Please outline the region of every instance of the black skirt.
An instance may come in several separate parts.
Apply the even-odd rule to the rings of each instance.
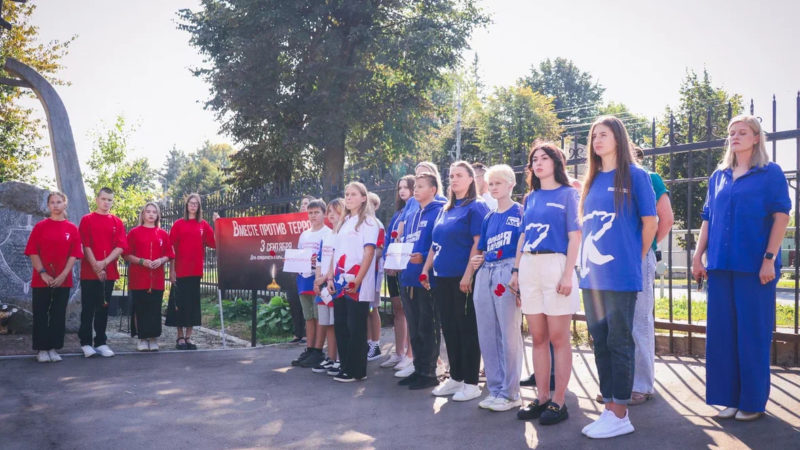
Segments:
[[[145,290],[132,290],[133,302],[133,310],[130,327],[132,337],[137,336],[141,339],[158,338],[161,334],[161,307],[163,296],[163,291],[155,290],[149,293]]]
[[[168,302],[168,308],[165,323],[166,326],[183,327],[201,326],[200,292],[200,283],[201,277],[185,277],[177,278],[176,282],[172,286]]]

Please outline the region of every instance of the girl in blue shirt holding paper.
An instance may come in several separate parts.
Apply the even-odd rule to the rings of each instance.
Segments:
[[[708,313],[706,351],[706,403],[725,407],[716,417],[724,419],[755,420],[763,415],[770,391],[770,346],[774,326],[776,302],[776,287],[780,272],[780,246],[788,223],[791,206],[786,179],[780,166],[770,161],[765,146],[766,136],[757,117],[751,116],[737,116],[729,123],[725,157],[709,180],[707,197],[702,215],[703,221],[692,265],[694,279],[708,278]],[[708,259],[704,268],[702,257],[705,252]]]
[[[496,200],[497,208],[484,218],[478,248],[479,253],[471,258],[471,263],[476,272],[474,291],[474,302],[478,328],[479,343],[483,359],[489,395],[479,403],[479,407],[495,411],[505,411],[521,406],[519,387],[522,363],[522,348],[520,301],[518,295],[506,286],[512,274],[522,218],[522,206],[511,199],[511,194],[516,183],[516,178],[512,168],[504,164],[490,167],[484,174],[490,195]]]
[[[454,401],[465,401],[480,397],[481,390],[478,386],[480,353],[475,312],[472,295],[472,278],[474,270],[469,260],[478,253],[477,247],[483,221],[489,210],[485,203],[477,195],[474,171],[468,162],[460,161],[451,164],[449,173],[450,189],[449,200],[438,217],[433,229],[432,245],[422,273],[427,273],[432,266],[435,284],[434,293],[439,311],[450,367],[450,377],[431,392],[437,396],[453,395]]]
[[[565,395],[572,367],[570,322],[573,314],[579,310],[579,296],[575,266],[581,239],[580,223],[578,216],[578,191],[571,186],[565,167],[566,160],[562,150],[550,143],[534,143],[528,158],[528,182],[530,191],[525,200],[525,209],[520,238],[517,246],[515,268],[509,284],[520,291],[522,311],[525,315],[532,336],[534,372],[537,376],[538,398],[516,415],[522,420],[539,419],[540,423],[546,425],[555,424],[568,418]],[[555,368],[555,392],[550,393],[551,360]]]
[[[643,287],[641,267],[657,229],[654,191],[648,173],[632,161],[632,146],[625,126],[617,117],[601,115],[591,126],[588,142],[588,166],[579,209],[582,216],[582,245],[579,259],[581,287],[588,326],[594,345],[595,362],[597,367],[601,394],[606,408],[597,420],[583,429],[582,433],[591,438],[608,438],[634,432],[633,427],[628,417],[627,406],[631,398],[635,351],[632,329],[637,293]]]

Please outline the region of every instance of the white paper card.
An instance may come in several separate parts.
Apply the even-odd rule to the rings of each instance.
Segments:
[[[299,273],[312,273],[311,264],[312,249],[285,249],[283,272]]]
[[[402,243],[396,242],[389,245],[386,252],[385,259],[384,269],[395,270],[404,270],[409,262],[410,256],[413,250],[414,243]]]

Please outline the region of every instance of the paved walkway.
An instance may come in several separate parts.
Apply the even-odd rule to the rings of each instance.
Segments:
[[[580,428],[598,416],[601,407],[591,400],[598,391],[591,351],[582,348],[574,354],[574,371],[567,398],[571,419],[553,427],[517,421],[513,412],[497,413],[477,409],[477,400],[461,403],[433,397],[426,391],[411,391],[397,386],[392,369],[379,369],[377,361],[369,364],[368,381],[346,384],[287,364],[301,349],[291,344],[252,349],[119,355],[112,359],[68,357],[58,364],[36,364],[31,357],[0,360],[0,447],[6,449],[60,448],[136,449],[149,448],[182,449],[275,447],[370,448],[620,448],[800,448],[800,369],[774,368],[767,416],[754,423],[713,420],[714,409],[703,403],[705,375],[701,359],[667,357],[657,359],[657,398],[630,410],[636,433],[608,441],[592,441],[580,435]],[[533,389],[522,388],[526,401],[532,399]]]

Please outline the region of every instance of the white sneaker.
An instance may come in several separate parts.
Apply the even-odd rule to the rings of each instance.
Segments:
[[[390,357],[380,364],[380,367],[385,368],[393,367],[397,365],[402,359],[402,356],[396,354],[396,353],[392,353]]]
[[[453,395],[453,401],[468,401],[479,397],[482,393],[482,389],[477,385],[468,384],[464,383],[462,389]]]
[[[55,349],[51,349],[48,351],[49,357],[51,362],[58,362],[62,361],[62,359],[58,354]]]
[[[494,403],[494,402],[498,400],[498,397],[492,394],[490,394],[481,401],[478,405],[479,408],[488,409],[490,409],[490,405]]]
[[[36,358],[37,362],[43,363],[47,362],[51,362],[50,356],[48,351],[47,351],[42,350],[37,353]]]
[[[150,351],[159,351],[159,347],[158,343],[157,338],[152,338],[148,340],[149,350]]]
[[[403,355],[400,361],[394,366],[394,370],[401,370],[406,368],[409,366],[413,366],[413,358],[410,358],[405,355]]]
[[[415,368],[413,364],[412,364],[401,370],[395,372],[394,376],[400,378],[404,378],[409,376],[415,372]]]
[[[596,424],[585,433],[588,438],[599,439],[610,438],[631,433],[634,432],[634,428],[630,422],[627,410],[624,418],[617,418],[615,414],[610,412],[605,419],[601,420],[599,418]]]
[[[89,358],[96,355],[97,353],[95,349],[90,345],[85,345],[81,347],[85,358]]]
[[[583,427],[581,431],[582,434],[587,435],[588,431],[592,428],[602,420],[605,420],[606,416],[610,414],[613,415],[611,411],[607,409],[603,409],[603,410],[600,416],[591,423]]]
[[[734,418],[738,411],[738,408],[733,407],[729,407],[724,409],[717,414],[717,418],[722,419],[727,419]]]
[[[137,351],[144,352],[149,351],[149,349],[148,342],[144,339],[139,339],[137,346]]]
[[[461,391],[463,387],[464,383],[459,381],[455,381],[449,378],[445,381],[432,390],[432,395],[437,396],[446,396],[455,394]]]
[[[108,345],[103,345],[96,348],[97,352],[100,353],[101,356],[106,357],[112,357],[115,355]]]
[[[507,411],[514,408],[519,408],[522,404],[521,399],[511,400],[504,397],[498,397],[496,401],[493,404],[489,405],[488,409],[499,412],[503,411]]]

